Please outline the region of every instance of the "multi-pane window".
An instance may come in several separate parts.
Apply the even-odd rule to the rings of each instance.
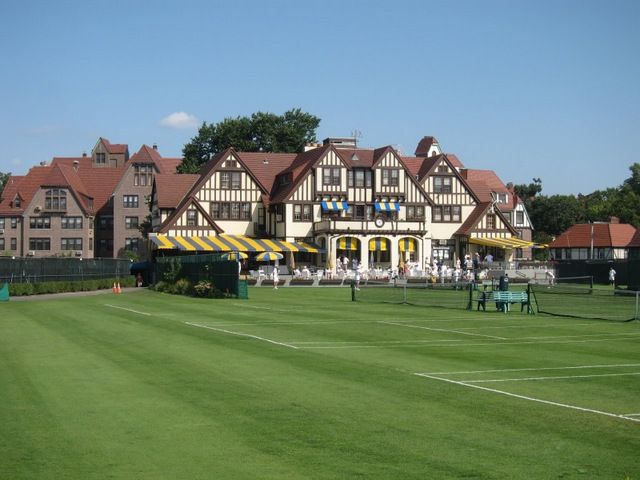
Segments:
[[[198,219],[197,210],[193,209],[189,209],[186,213],[186,218],[187,226],[194,227],[198,225]]]
[[[433,206],[433,222],[461,222],[461,206],[457,205],[441,205],[439,206]]]
[[[18,222],[18,217],[11,217],[11,228],[16,230]]]
[[[50,189],[45,192],[45,209],[50,210],[66,210],[67,206],[66,199],[66,190],[60,189]]]
[[[96,164],[98,164],[102,165],[106,164],[106,154],[103,152],[100,152],[96,153]]]
[[[103,252],[108,252],[113,251],[113,239],[102,239],[98,240],[98,246],[100,251]]]
[[[134,165],[134,186],[143,186],[152,185],[153,173],[153,166],[149,164],[142,164],[138,165]]]
[[[312,221],[312,205],[308,204],[293,204],[293,221]]]
[[[225,161],[225,167],[232,168],[237,168],[238,166],[238,164],[236,160],[234,159],[229,159]]]
[[[487,214],[486,217],[486,228],[489,229],[495,229],[496,227],[496,218],[495,214]]]
[[[251,204],[248,202],[244,202],[242,203],[241,204],[241,212],[240,214],[242,219],[247,219],[247,220],[252,218],[251,213]]]
[[[51,249],[51,243],[50,238],[29,238],[29,250],[40,250],[47,251]]]
[[[241,185],[241,172],[220,172],[220,189],[240,189]]]
[[[21,206],[21,198],[16,196],[13,202],[13,206],[17,208],[20,208]]]
[[[448,167],[445,165],[439,165],[436,171],[439,173],[448,173],[449,171]]]
[[[407,220],[416,220],[423,221],[425,217],[424,212],[425,214],[424,206],[414,206],[410,205],[406,207],[406,216]]]
[[[0,251],[4,251],[5,249],[5,240],[4,238],[0,238]]]
[[[212,218],[217,219],[250,220],[251,218],[251,202],[211,202],[211,214]]]
[[[61,238],[61,250],[82,250],[82,238]]]
[[[341,184],[340,177],[340,167],[323,167],[323,185],[327,186],[331,185],[335,186],[339,186]]]
[[[17,239],[15,238],[11,238],[10,241],[10,248],[12,251],[16,251],[17,249]]]
[[[398,186],[399,182],[399,169],[382,169],[382,186]]]
[[[5,219],[4,217],[0,217],[0,229],[4,229],[5,227]]]
[[[452,177],[448,176],[434,176],[434,193],[452,193]]]
[[[524,223],[524,212],[520,211],[517,211],[516,214],[516,224],[519,225],[523,225]]]
[[[374,209],[373,205],[355,204],[350,204],[347,211],[347,216],[355,220],[372,220],[374,216]]]
[[[361,169],[354,169],[347,172],[348,176],[348,186],[351,187],[359,187],[359,188],[372,186],[372,174],[371,170]]]
[[[496,202],[502,204],[506,204],[508,201],[508,195],[505,193],[494,193],[495,198]]]
[[[126,208],[138,208],[139,206],[139,196],[137,195],[123,195],[123,207]]]
[[[82,229],[83,225],[83,217],[79,216],[74,216],[64,217],[64,215],[61,219],[61,229]]]
[[[30,228],[33,229],[50,229],[51,227],[51,217],[30,217]]]
[[[128,250],[137,250],[139,245],[139,238],[126,238],[125,241],[125,249]]]
[[[112,230],[113,228],[113,217],[111,216],[100,216],[98,222],[98,229],[101,230]]]
[[[126,216],[125,219],[125,228],[128,229],[138,229],[139,225],[139,217],[135,216]]]

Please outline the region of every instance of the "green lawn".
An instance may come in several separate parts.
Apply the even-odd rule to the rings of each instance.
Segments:
[[[352,302],[347,288],[252,288],[249,300],[199,300],[139,290],[134,293],[0,304],[0,479],[416,479],[476,478],[499,479],[640,479],[640,322],[622,323],[521,314],[517,308],[510,314]]]

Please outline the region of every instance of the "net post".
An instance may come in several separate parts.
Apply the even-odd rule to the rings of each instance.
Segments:
[[[636,291],[635,294],[635,312],[634,319],[637,320],[639,319],[639,303],[640,291]]]
[[[473,306],[473,283],[470,282],[468,285],[469,293],[467,307],[466,309],[468,310],[472,310]]]
[[[407,284],[405,283],[403,287],[403,303],[407,303]]]
[[[351,282],[351,300],[355,302],[356,301],[355,288],[355,283],[353,282]]]

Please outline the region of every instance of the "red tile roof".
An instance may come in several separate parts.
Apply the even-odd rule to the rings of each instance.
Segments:
[[[630,224],[594,223],[592,224],[578,224],[574,225],[564,232],[551,243],[549,244],[549,248],[591,248],[593,238],[593,247],[603,247],[626,248],[633,246],[640,246],[638,234],[638,230]]]
[[[464,165],[455,154],[449,153],[446,154],[446,155],[452,165],[456,168],[464,168]]]
[[[23,212],[23,208],[16,208],[10,205],[17,194],[20,183],[24,180],[25,176],[10,176],[2,192],[0,192],[0,214],[8,215],[13,214],[19,214]]]
[[[128,150],[128,145],[126,144],[111,144],[108,139],[100,137],[102,138],[100,139],[109,153],[114,154],[126,154]]]
[[[181,201],[201,176],[194,174],[180,174],[174,173],[172,174],[159,174],[155,175],[155,192],[158,208],[175,208]]]
[[[160,173],[175,173],[177,166],[181,163],[182,159],[180,158],[168,158],[162,157],[160,153],[155,149],[146,145],[142,145],[138,152],[131,156],[128,163],[132,163],[155,164]]]
[[[435,137],[429,136],[424,136],[419,142],[416,148],[415,152],[415,156],[419,156],[426,157],[428,154],[429,150],[434,143],[436,144],[438,143]]]

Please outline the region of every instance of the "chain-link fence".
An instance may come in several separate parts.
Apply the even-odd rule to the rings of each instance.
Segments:
[[[36,283],[62,281],[79,281],[103,279],[117,279],[130,276],[131,261],[124,259],[98,258],[92,259],[70,258],[56,258],[0,257],[0,283]]]

